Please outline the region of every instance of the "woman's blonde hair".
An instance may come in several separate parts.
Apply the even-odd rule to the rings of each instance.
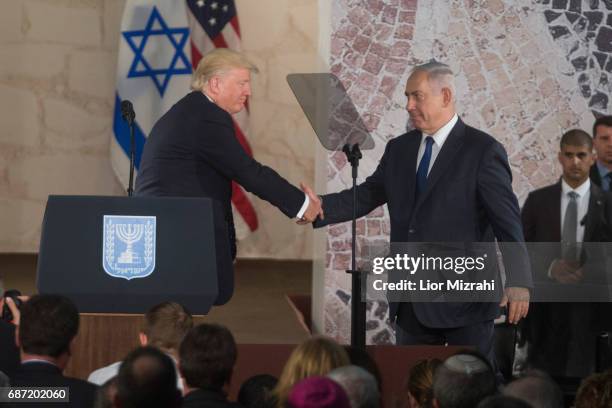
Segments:
[[[277,401],[279,407],[284,407],[288,395],[294,385],[301,380],[311,376],[323,376],[327,374],[332,370],[339,367],[345,366],[350,364],[349,356],[343,347],[333,340],[329,338],[320,336],[316,336],[309,339],[297,346],[290,355],[284,367],[276,387],[272,392]]]
[[[239,68],[247,69],[253,73],[258,73],[258,68],[241,53],[224,48],[218,48],[203,56],[198,65],[192,77],[191,88],[194,90],[202,90],[210,78],[217,75],[221,75],[232,69]]]
[[[433,404],[433,379],[436,368],[442,364],[441,360],[433,358],[418,361],[411,369],[406,383],[405,390],[408,393],[415,399],[421,408],[430,408]],[[407,394],[405,398],[409,398]]]

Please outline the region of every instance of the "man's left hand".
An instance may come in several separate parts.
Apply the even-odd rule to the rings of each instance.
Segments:
[[[508,306],[507,317],[507,321],[511,324],[516,324],[523,318],[527,316],[529,306],[530,294],[528,288],[516,287],[507,287],[504,291],[504,295],[500,305],[501,307]]]

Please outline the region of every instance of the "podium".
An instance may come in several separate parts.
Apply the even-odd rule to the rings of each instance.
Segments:
[[[230,252],[227,227],[220,204],[208,198],[154,197],[49,196],[43,222],[37,270],[37,288],[40,293],[53,293],[65,295],[74,301],[81,313],[144,313],[151,307],[164,301],[175,301],[185,306],[194,314],[206,314],[212,305],[225,304],[233,294],[233,268]]]

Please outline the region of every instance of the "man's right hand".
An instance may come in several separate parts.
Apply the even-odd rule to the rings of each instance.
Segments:
[[[324,217],[322,206],[322,202],[319,196],[309,187],[301,183],[300,186],[304,193],[308,195],[309,200],[309,204],[301,219],[296,222],[301,225],[302,225],[314,222],[319,216],[322,220]]]
[[[7,306],[11,311],[13,318],[12,322],[15,326],[19,326],[20,322],[20,310],[14,302],[12,298],[7,297],[5,298],[0,298],[0,310],[2,310],[5,300]],[[30,297],[28,296],[18,296],[22,303],[22,304],[28,301]]]
[[[550,272],[550,277],[556,281],[562,284],[572,284],[579,283],[583,278],[583,272],[578,262],[574,261],[570,261],[559,259],[554,261],[551,267]]]

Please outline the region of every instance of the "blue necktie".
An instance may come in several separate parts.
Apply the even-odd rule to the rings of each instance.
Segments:
[[[434,141],[431,136],[426,136],[426,145],[425,150],[418,167],[416,177],[416,198],[422,192],[426,189],[427,181],[427,175],[430,163],[432,151],[432,146]]]

